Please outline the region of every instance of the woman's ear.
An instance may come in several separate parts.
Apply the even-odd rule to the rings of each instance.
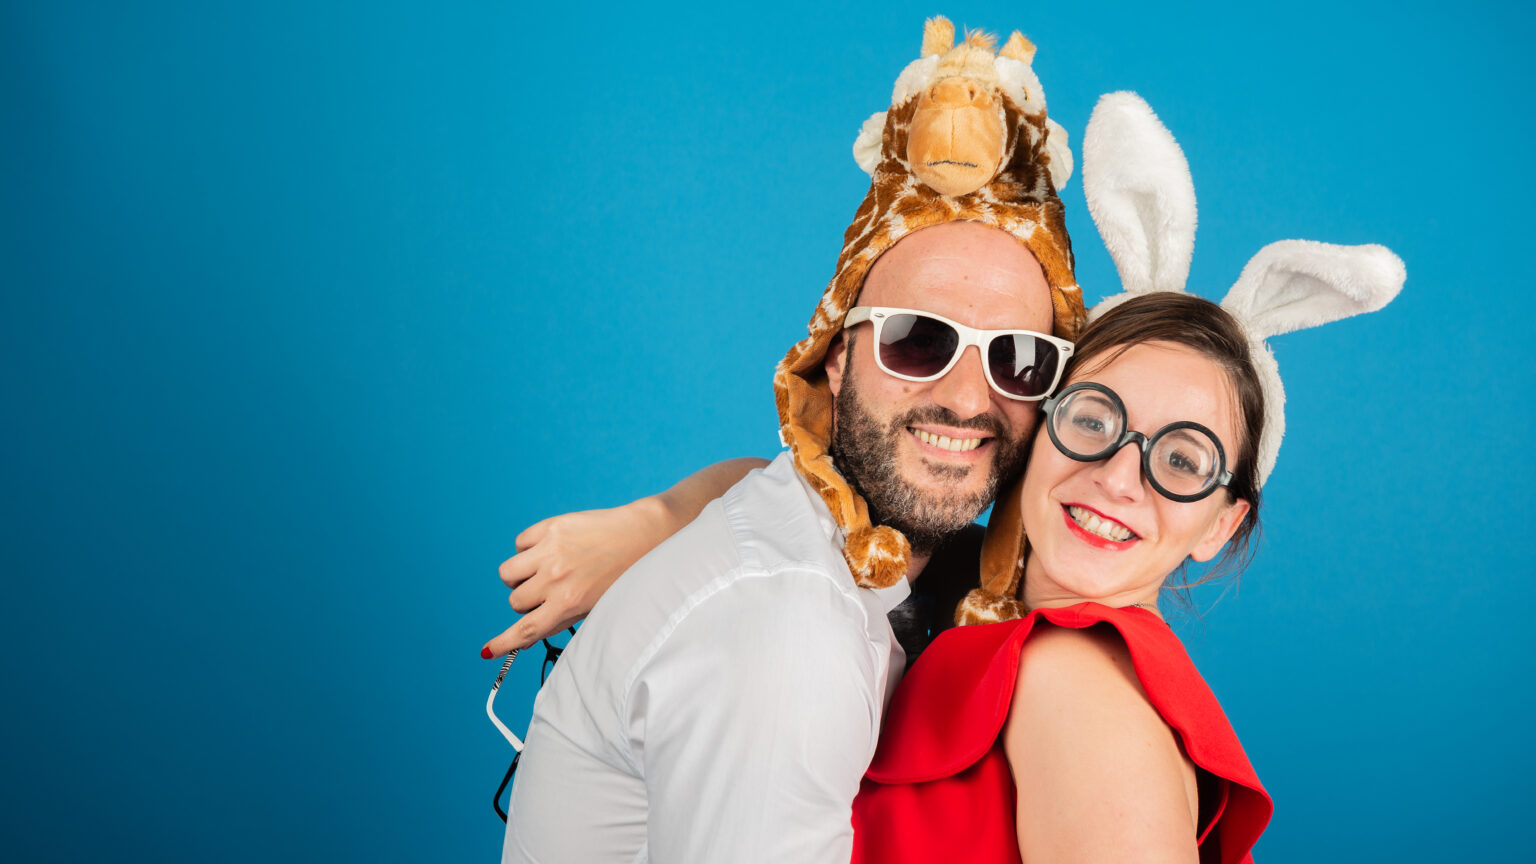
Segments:
[[[1190,557],[1199,562],[1205,562],[1214,558],[1232,537],[1249,511],[1251,504],[1245,499],[1237,498],[1223,508],[1209,527],[1206,534],[1190,553]]]
[[[847,359],[847,346],[846,331],[838,333],[829,346],[823,362],[824,370],[828,380],[829,388],[834,399],[838,396],[840,390]]]

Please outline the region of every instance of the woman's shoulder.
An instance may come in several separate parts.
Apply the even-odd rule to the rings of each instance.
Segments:
[[[1169,738],[1169,726],[1152,703],[1140,679],[1125,635],[1107,619],[1083,626],[1057,626],[1039,621],[1020,647],[1020,660],[1007,722],[1009,730],[1027,726],[1026,742],[1032,747],[1086,752],[1107,750],[1111,744],[1150,736]]]
[[[951,628],[938,636],[906,675],[884,717],[881,743],[870,770],[870,778],[898,782],[930,778],[963,770],[987,752],[996,740],[1007,717],[1025,645],[1061,625],[1084,628],[1108,618],[1131,618],[1130,629],[1137,629],[1139,615],[1162,627],[1160,620],[1143,610],[1126,612],[1090,604],[1063,610],[1038,610],[1020,619],[998,623]],[[1042,655],[1055,652],[1054,645],[1043,645]]]
[[[1015,697],[1039,698],[1068,704],[1083,703],[1087,707],[1107,699],[1121,699],[1129,695],[1140,701],[1146,700],[1136,675],[1130,651],[1121,632],[1106,622],[1086,627],[1036,626],[1020,647],[1020,661],[1015,688]]]

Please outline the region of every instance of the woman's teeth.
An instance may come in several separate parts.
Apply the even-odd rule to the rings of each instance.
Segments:
[[[1113,521],[1101,518],[1096,514],[1084,508],[1077,506],[1068,506],[1068,511],[1076,523],[1092,534],[1112,541],[1123,542],[1135,536],[1129,529]]]
[[[943,449],[955,452],[964,452],[976,449],[982,442],[981,438],[963,439],[952,439],[946,436],[931,434],[919,429],[912,429],[913,434],[923,443]]]

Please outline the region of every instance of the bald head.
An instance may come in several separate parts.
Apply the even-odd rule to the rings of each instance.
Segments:
[[[1048,333],[1053,329],[1050,288],[1040,264],[1024,245],[1003,230],[977,223],[961,221],[944,223],[919,230],[903,238],[877,260],[867,275],[858,305],[914,308],[934,312],[981,329],[1028,329]]]

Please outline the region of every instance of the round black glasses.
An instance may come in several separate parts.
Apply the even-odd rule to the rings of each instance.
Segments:
[[[1112,390],[1102,384],[1085,382],[1071,385],[1043,403],[1047,432],[1060,453],[1080,462],[1093,462],[1109,459],[1128,443],[1135,442],[1141,451],[1143,475],[1158,494],[1176,502],[1200,501],[1231,481],[1233,475],[1227,469],[1224,451],[1216,434],[1201,424],[1185,420],[1167,425],[1149,436],[1128,428],[1128,416],[1123,402]]]

